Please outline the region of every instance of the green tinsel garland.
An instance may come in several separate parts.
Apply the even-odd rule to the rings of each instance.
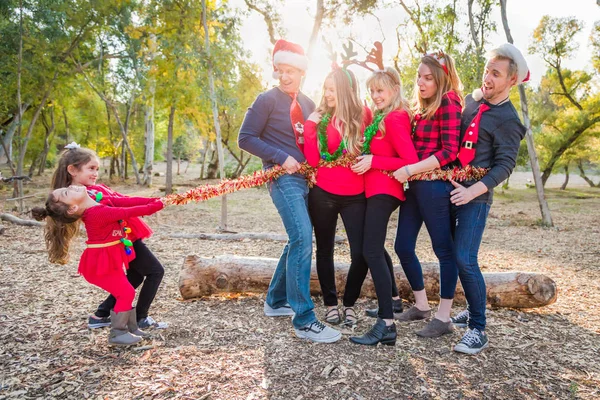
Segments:
[[[379,125],[384,116],[382,113],[377,113],[375,116],[374,121],[365,129],[364,134],[364,141],[363,145],[362,154],[365,155],[371,154],[371,142],[373,138],[376,134],[379,128]]]

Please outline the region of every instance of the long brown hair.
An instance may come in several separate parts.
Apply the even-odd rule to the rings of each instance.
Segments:
[[[46,201],[45,207],[33,207],[32,214],[35,219],[39,221],[46,219],[45,234],[45,239],[49,261],[53,263],[66,264],[69,260],[69,249],[71,241],[79,233],[79,223],[80,215],[68,213],[69,205],[57,200],[51,192]]]
[[[346,140],[348,152],[353,155],[357,155],[361,153],[362,145],[361,146],[363,118],[364,111],[360,101],[357,82],[354,74],[350,71],[337,68],[328,74],[325,80],[332,78],[336,92],[336,105],[335,109],[328,107],[323,93],[319,108],[322,113],[332,113],[334,126],[342,134],[342,140]]]
[[[432,74],[434,80],[437,86],[437,91],[433,97],[428,99],[421,98],[418,84],[416,82],[414,88],[414,100],[417,108],[416,112],[421,112],[423,119],[432,119],[441,104],[442,98],[445,94],[451,91],[455,92],[461,100],[461,106],[463,101],[463,93],[462,95],[463,86],[457,72],[453,58],[450,55],[439,52],[422,56],[420,63],[428,66]]]
[[[381,133],[382,138],[385,134],[385,125],[384,123],[385,117],[389,113],[396,110],[405,110],[411,118],[413,116],[408,102],[402,97],[402,87],[399,73],[394,68],[386,67],[385,69],[376,71],[367,79],[366,85],[368,89],[390,89],[396,93],[393,97],[389,106],[383,110],[378,110],[374,104],[373,107],[373,114],[379,112],[384,114],[384,118],[380,122],[378,129]]]
[[[72,165],[78,170],[80,169],[88,163],[94,158],[98,158],[95,152],[86,148],[74,148],[70,149],[65,149],[61,154],[58,163],[58,165],[53,175],[51,185],[52,189],[56,189],[68,186],[72,184],[72,177],[68,171],[68,167]]]

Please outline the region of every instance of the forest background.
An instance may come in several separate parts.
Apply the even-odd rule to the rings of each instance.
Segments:
[[[305,90],[317,101],[320,95],[320,85],[328,67],[326,46],[329,42],[337,52],[349,39],[362,59],[374,40],[383,40],[387,65],[393,65],[402,74],[405,96],[411,97],[416,68],[421,53],[441,49],[454,56],[467,93],[479,86],[487,50],[505,34],[499,18],[500,2],[489,0],[350,1],[338,0],[299,2],[277,0],[211,1],[204,3],[196,0],[118,0],[96,1],[64,0],[9,0],[0,4],[0,164],[4,176],[39,175],[54,166],[58,152],[72,140],[95,150],[106,162],[106,177],[113,181],[133,178],[138,185],[152,185],[152,163],[168,159],[177,160],[176,174],[180,172],[181,159],[201,164],[199,179],[219,177],[217,128],[225,154],[223,175],[230,178],[261,168],[258,159],[240,151],[235,140],[245,112],[257,94],[276,83],[263,78],[270,73],[269,54],[275,39],[311,31],[302,43],[317,66],[308,71]],[[515,38],[527,55],[545,64],[526,89],[533,135],[544,184],[552,173],[576,170],[593,188],[599,185],[588,175],[596,173],[600,159],[599,121],[600,24],[571,16],[543,16],[529,36]],[[303,3],[306,14],[286,24],[283,17],[300,7]],[[208,75],[213,75],[215,108],[218,118],[214,119]],[[518,164],[528,169],[527,149],[524,141]],[[23,196],[23,189],[16,182],[13,197]],[[512,102],[520,108],[518,91],[512,91]],[[167,167],[167,190],[171,191],[172,173]],[[298,21],[311,21],[313,26],[298,28]],[[258,46],[253,34],[270,42]],[[394,37],[388,34],[395,20]],[[600,9],[592,4],[591,15]],[[357,71],[363,79],[367,72]]]

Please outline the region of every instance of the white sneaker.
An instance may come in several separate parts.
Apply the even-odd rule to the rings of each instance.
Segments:
[[[146,329],[164,329],[168,328],[168,323],[164,322],[158,322],[154,320],[151,316],[148,316],[148,317],[138,320],[138,327],[143,330]]]
[[[341,339],[342,335],[339,331],[325,325],[321,322],[319,320],[315,320],[314,322],[301,328],[295,328],[295,333],[298,338],[308,339],[309,340],[320,343],[332,343],[336,342]]]
[[[270,306],[265,302],[264,305],[264,314],[269,317],[288,316],[294,316],[295,314],[288,303],[282,306],[277,308],[273,308]]]

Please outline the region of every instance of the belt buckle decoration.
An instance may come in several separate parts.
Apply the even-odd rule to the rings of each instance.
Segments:
[[[471,149],[473,148],[473,144],[475,144],[471,141],[465,141],[464,147],[467,149]]]

